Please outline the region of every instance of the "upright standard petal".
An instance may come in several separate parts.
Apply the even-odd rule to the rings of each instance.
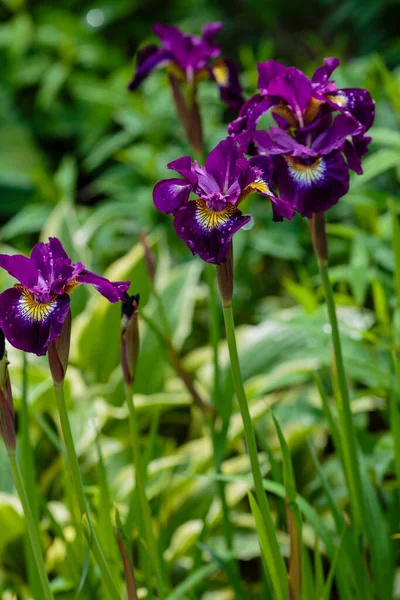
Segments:
[[[268,61],[259,63],[257,67],[258,71],[258,87],[260,91],[264,94],[269,94],[269,87],[272,81],[278,77],[282,77],[286,73],[287,67],[284,65],[274,60],[270,60]]]
[[[192,187],[184,180],[175,178],[160,181],[155,186],[153,190],[153,200],[156,208],[160,211],[169,214],[175,214],[179,208],[181,208],[187,201]]]
[[[328,57],[324,58],[323,65],[317,68],[314,73],[312,77],[312,84],[316,86],[319,90],[323,86],[325,87],[328,82],[330,77],[332,73],[338,66],[340,62],[338,58],[334,57]]]
[[[49,343],[57,338],[60,334],[70,306],[70,297],[66,294],[62,295],[48,303],[38,303],[31,292],[22,286],[18,285],[13,288],[7,290],[0,295],[0,325],[8,341],[16,348],[26,352],[31,352],[40,356],[46,354]]]
[[[10,275],[16,279],[23,285],[28,288],[32,288],[37,284],[38,278],[38,272],[35,263],[30,259],[22,255],[17,255],[11,256],[3,254],[0,254],[0,267],[6,270]]]
[[[76,281],[79,284],[88,284],[93,286],[98,291],[108,300],[112,303],[114,303],[125,299],[127,290],[129,289],[130,283],[129,281],[119,282],[112,282],[105,278],[97,275],[85,269],[77,276]]]
[[[335,149],[331,154],[306,161],[290,156],[274,156],[275,176],[281,197],[285,200],[304,217],[311,217],[313,213],[324,212],[337,203],[340,198],[347,193],[349,186],[349,175],[348,168],[340,152]]]
[[[176,213],[174,221],[174,226],[178,235],[187,245],[193,254],[198,254],[204,261],[215,264],[219,264],[225,260],[229,250],[231,240],[235,232],[249,222],[251,216],[245,216],[232,204],[228,203],[222,211],[213,211],[208,208],[205,201],[201,200],[189,202]]]
[[[288,67],[283,75],[272,80],[268,88],[268,94],[282,98],[292,109],[301,127],[303,119],[303,115],[307,107],[312,96],[312,88],[311,83],[307,77],[298,69],[294,67]]]
[[[232,138],[229,137],[222,141],[211,151],[206,160],[205,167],[207,172],[210,173],[218,184],[220,191],[227,191],[238,177],[240,171],[238,168],[238,162],[243,157],[242,152],[239,151],[235,142]]]
[[[214,41],[214,37],[223,29],[224,25],[222,22],[211,22],[205,24],[202,29],[202,39],[209,44],[213,42]]]

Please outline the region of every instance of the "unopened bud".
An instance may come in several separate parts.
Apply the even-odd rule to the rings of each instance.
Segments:
[[[224,308],[227,308],[231,306],[232,299],[233,293],[233,254],[232,243],[231,245],[228,254],[224,262],[220,264],[216,265],[217,279],[222,301]]]
[[[50,369],[55,387],[63,385],[65,378],[68,365],[71,333],[71,311],[69,311],[64,323],[59,337],[50,343],[48,349],[48,357]]]
[[[150,281],[154,284],[155,280],[156,266],[156,262],[154,254],[149,247],[147,239],[145,230],[142,230],[140,236],[140,240],[144,250],[144,259],[146,268]]]
[[[13,406],[13,402],[11,386],[8,370],[8,362],[5,344],[5,339],[3,331],[0,328],[0,434],[3,439],[8,452],[9,453],[14,453],[16,444],[15,423],[15,416]]]
[[[121,364],[123,372],[124,381],[127,386],[132,385],[135,375],[139,348],[138,308],[140,296],[138,295],[127,296],[127,298],[122,303],[121,339]]]

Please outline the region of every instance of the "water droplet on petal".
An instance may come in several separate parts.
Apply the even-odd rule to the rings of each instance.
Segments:
[[[185,227],[182,226],[181,229],[182,234],[185,230]]]

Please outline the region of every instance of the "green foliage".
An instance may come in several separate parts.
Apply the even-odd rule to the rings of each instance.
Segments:
[[[151,197],[154,182],[166,175],[167,162],[190,151],[173,109],[165,73],[155,73],[135,95],[127,92],[136,47],[151,39],[150,28],[155,18],[197,31],[206,20],[225,19],[226,28],[221,37],[224,53],[241,61],[246,95],[256,91],[256,62],[273,57],[311,72],[322,57],[337,54],[346,59],[338,72],[339,85],[367,87],[376,100],[377,117],[363,176],[353,176],[349,195],[327,214],[331,268],[357,436],[362,455],[362,476],[372,541],[366,566],[360,542],[348,521],[349,501],[341,468],[333,385],[328,374],[331,363],[330,336],[318,273],[306,223],[300,219],[273,225],[262,198],[252,198],[249,208],[256,219],[252,230],[238,232],[235,242],[235,311],[241,367],[252,418],[258,434],[260,460],[283,556],[289,560],[290,544],[283,502],[285,496],[302,527],[303,598],[388,600],[399,574],[398,513],[400,464],[399,357],[400,242],[398,196],[400,177],[400,74],[394,66],[400,54],[393,3],[353,0],[334,5],[331,1],[313,0],[306,8],[297,3],[175,1],[167,5],[105,0],[95,5],[69,0],[58,6],[46,1],[3,0],[0,9],[0,139],[0,252],[28,252],[36,240],[58,235],[71,257],[113,279],[132,279],[132,292],[141,294],[141,348],[135,391],[141,447],[147,465],[146,486],[170,591],[168,599],[234,599],[229,570],[237,559],[247,599],[272,598],[270,584],[260,574],[262,561],[269,559],[251,483],[249,464],[224,341],[220,342],[221,375],[220,412],[229,425],[221,474],[215,474],[209,427],[168,360],[166,348],[148,322],[163,327],[146,269],[138,234],[146,227],[157,262],[156,286],[162,298],[174,344],[205,400],[213,398],[213,355],[208,336],[209,319],[207,287],[200,260],[193,259],[173,231],[170,218],[155,212]],[[140,598],[145,596],[149,576],[138,516],[131,506],[133,482],[130,435],[119,363],[119,308],[81,287],[72,295],[73,337],[66,392],[69,412],[87,495],[111,571],[122,587],[123,570],[112,526],[115,506],[121,516],[118,529],[131,517],[134,532],[125,532]],[[71,485],[60,446],[56,404],[45,358],[29,357],[28,376],[29,445],[22,422],[24,417],[22,357],[10,348],[11,375],[20,427],[21,461],[34,461],[36,488],[30,480],[31,495],[37,497],[39,518],[53,593],[57,600],[106,598],[98,573],[89,560],[88,544],[79,542]],[[11,593],[24,600],[35,587],[25,542],[25,527],[3,447],[0,452],[0,595]],[[203,82],[199,97],[208,148],[225,136],[225,124],[233,115],[221,105],[214,85]],[[216,488],[224,480],[234,533],[232,553],[226,551],[223,539],[223,512]],[[0,272],[0,290],[14,284],[11,278]],[[277,436],[269,415],[271,406],[280,426]]]

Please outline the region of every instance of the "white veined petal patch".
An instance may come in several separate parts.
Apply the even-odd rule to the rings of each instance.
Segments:
[[[21,317],[32,322],[45,322],[52,313],[56,305],[56,299],[53,300],[47,303],[40,303],[36,301],[32,293],[21,285],[16,286],[20,290],[22,294],[18,304],[18,310],[20,317]]]
[[[290,156],[286,156],[285,159],[288,166],[289,173],[296,183],[304,187],[310,187],[314,184],[324,179],[326,168],[325,160],[321,157],[317,158],[311,165],[305,164],[299,160]]]

